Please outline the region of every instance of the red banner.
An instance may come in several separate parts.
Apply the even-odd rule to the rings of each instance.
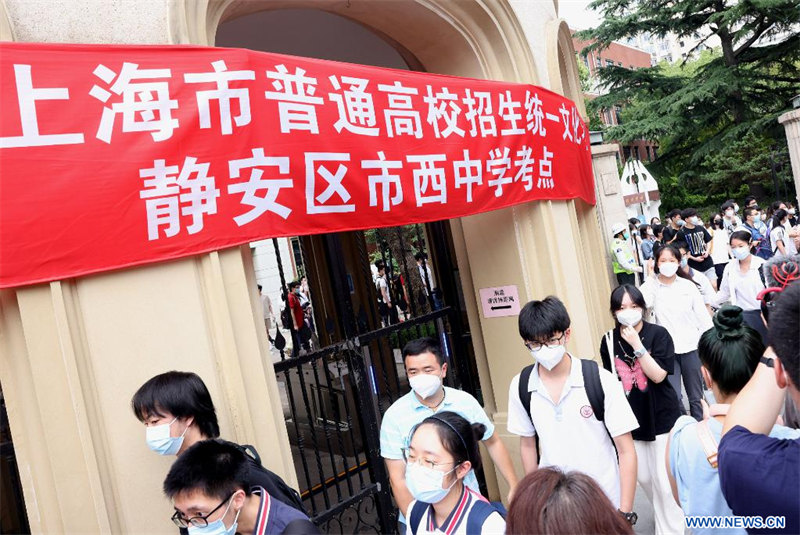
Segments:
[[[461,217],[539,199],[580,199],[595,203],[588,132],[571,101],[540,87],[394,70],[242,50],[200,47],[3,44],[0,54],[0,288],[54,280],[203,253],[266,238],[392,226]]]

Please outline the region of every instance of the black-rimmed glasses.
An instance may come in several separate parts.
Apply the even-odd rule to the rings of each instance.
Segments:
[[[194,527],[206,527],[208,524],[208,518],[212,515],[230,500],[235,493],[234,491],[216,507],[211,511],[205,515],[199,515],[187,519],[178,511],[175,512],[170,519],[180,528],[188,528],[190,525]]]
[[[525,342],[524,344],[527,349],[532,350],[538,350],[544,347],[552,348],[560,345],[564,338],[566,333],[562,333],[560,336],[552,338],[545,342]]]

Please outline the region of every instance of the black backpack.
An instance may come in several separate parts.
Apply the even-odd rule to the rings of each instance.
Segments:
[[[596,361],[584,359],[578,359],[581,363],[581,368],[585,390],[595,417],[599,421],[604,423],[604,408],[605,396],[600,378],[599,366]],[[528,416],[530,417],[531,392],[527,388],[534,364],[525,367],[520,374],[518,392],[520,400]],[[537,432],[535,436],[537,453],[540,459],[539,448],[539,436]],[[606,426],[606,430],[616,451],[616,446]]]
[[[307,515],[300,494],[286,483],[282,478],[273,472],[262,466],[260,457],[253,445],[241,445],[232,443],[247,456],[251,463],[250,471],[251,477],[250,485],[255,486],[257,485],[262,487],[268,492],[270,496],[287,505],[302,512]]]
[[[281,310],[280,315],[282,325],[284,329],[292,330],[293,328],[292,315],[291,317],[292,312],[290,307],[288,301],[284,301],[285,305],[283,309]]]

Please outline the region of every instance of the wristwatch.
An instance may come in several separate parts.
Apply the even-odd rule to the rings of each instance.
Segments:
[[[760,357],[760,362],[771,368],[774,368],[774,358],[763,356]]]
[[[627,513],[620,510],[618,510],[619,512],[631,526],[635,525],[638,519],[638,516],[636,512],[627,512]]]
[[[634,356],[638,358],[643,356],[648,353],[648,351],[643,345],[642,348],[638,349],[639,350],[634,350]]]

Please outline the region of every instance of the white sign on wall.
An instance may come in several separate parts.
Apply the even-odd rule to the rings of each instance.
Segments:
[[[520,310],[520,303],[518,295],[518,290],[516,285],[485,288],[479,290],[480,297],[484,318],[511,316],[519,315]]]

